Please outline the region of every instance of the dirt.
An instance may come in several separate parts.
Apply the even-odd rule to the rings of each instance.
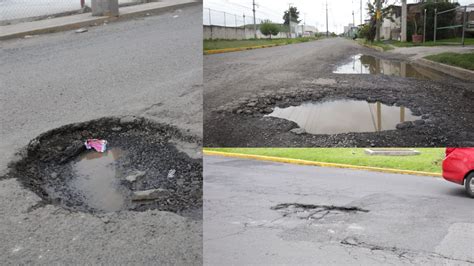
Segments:
[[[27,188],[39,195],[43,200],[39,207],[49,204],[56,204],[73,211],[99,213],[105,211],[91,202],[88,194],[75,189],[78,177],[77,166],[86,156],[92,154],[94,158],[102,156],[93,151],[86,150],[84,143],[86,139],[93,138],[104,139],[108,141],[107,149],[111,151],[120,151],[120,156],[114,156],[113,165],[117,173],[117,182],[120,190],[124,192],[125,202],[120,210],[145,211],[151,209],[174,212],[181,215],[202,220],[202,158],[196,158],[197,150],[183,149],[174,143],[189,143],[189,147],[200,147],[201,140],[193,136],[186,135],[179,130],[169,125],[161,124],[139,117],[108,117],[86,122],[67,125],[44,133],[34,139],[19,153],[18,160],[10,163],[8,174],[3,178],[16,178]],[[133,201],[133,195],[145,190],[154,190],[165,191],[166,197],[154,197],[149,200]],[[139,178],[131,181],[125,178],[140,172]],[[94,171],[88,171],[93,177]]]

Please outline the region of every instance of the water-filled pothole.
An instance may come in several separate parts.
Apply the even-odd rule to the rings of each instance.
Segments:
[[[370,103],[366,101],[354,100],[334,100],[336,101],[316,102],[305,102],[298,106],[292,106],[285,108],[276,107],[268,116],[280,118],[292,121],[298,124],[299,127],[305,130],[305,132],[312,134],[335,134],[355,132],[378,132],[384,130],[395,130],[397,125],[406,121],[414,121],[422,118],[413,114],[411,110],[402,106],[398,107],[381,104],[380,102]]]
[[[374,56],[358,54],[351,57],[351,61],[338,66],[337,69],[332,73],[341,74],[380,74],[403,77],[411,77],[419,79],[436,80],[440,80],[443,78],[442,74],[435,72],[432,70],[401,61],[388,60],[375,57]]]
[[[32,140],[21,154],[21,159],[11,164],[8,176],[18,178],[23,185],[35,192],[47,203],[55,203],[73,211],[98,212],[110,212],[124,210],[142,211],[152,209],[175,212],[182,215],[200,219],[202,215],[202,160],[190,152],[199,152],[200,140],[186,135],[174,127],[157,123],[141,118],[104,118],[97,120],[64,126],[47,132]],[[107,139],[107,150],[103,153],[92,150],[85,150],[84,141],[91,138]],[[188,143],[186,151],[175,143]],[[196,149],[189,149],[192,145]]]
[[[122,187],[120,183],[121,174],[117,170],[117,161],[123,153],[123,150],[119,148],[112,148],[102,153],[91,151],[87,151],[78,158],[77,162],[73,163],[73,168],[75,175],[69,184],[71,190],[78,194],[83,196],[83,201],[89,206],[95,209],[108,212],[121,210],[126,206],[127,190]]]

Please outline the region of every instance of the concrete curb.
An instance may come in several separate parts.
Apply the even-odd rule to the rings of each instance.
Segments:
[[[378,172],[398,174],[402,174],[423,176],[442,177],[441,173],[436,173],[419,171],[403,170],[387,168],[372,167],[333,163],[319,162],[305,160],[285,158],[268,156],[254,155],[234,153],[220,152],[215,151],[203,150],[204,155],[230,157],[237,158],[258,160],[292,164],[323,167],[342,168],[352,169],[359,170],[364,170]]]
[[[117,21],[145,15],[145,14],[150,13],[155,14],[169,11],[178,8],[194,5],[201,4],[201,2],[194,0],[173,0],[175,1],[161,2],[153,2],[151,3],[125,7],[121,8],[119,17],[110,17],[106,16],[94,17],[89,13],[69,16],[37,21],[21,23],[19,24],[5,26],[1,26],[0,40],[5,40],[15,38],[23,37],[27,35],[34,35],[64,31],[77,29],[82,27],[93,26],[107,22]]]
[[[440,63],[426,59],[422,58],[413,60],[411,62],[417,64],[423,67],[427,67],[439,72],[441,72],[455,77],[461,79],[469,81],[474,81],[474,71],[469,70],[458,67]]]
[[[270,44],[268,45],[263,45],[246,47],[230,48],[219,49],[211,50],[205,50],[204,53],[205,55],[216,54],[224,53],[241,51],[257,49],[264,48],[279,46],[286,45],[288,44]]]
[[[294,44],[303,43],[305,42],[299,42],[295,43],[287,43],[273,44],[263,45],[244,47],[230,48],[218,49],[210,50],[206,50],[204,51],[204,55],[217,54],[224,53],[241,51],[257,49],[263,48],[267,48],[272,47],[289,45]],[[315,40],[311,40],[308,42],[314,41],[321,40],[319,39],[313,39]]]
[[[376,50],[380,52],[385,52],[383,48],[377,46],[369,45],[371,44],[362,43],[358,41],[355,40],[353,41],[360,45],[368,48]]]
[[[380,52],[385,52],[383,48],[380,47],[367,44],[361,44],[362,46],[376,50]]]

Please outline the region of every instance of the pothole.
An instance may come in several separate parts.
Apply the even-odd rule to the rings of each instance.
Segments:
[[[323,205],[306,204],[296,203],[283,203],[272,207],[271,209],[280,212],[283,217],[295,218],[299,219],[308,220],[320,220],[328,217],[335,216],[339,216],[344,214],[353,213],[357,213],[359,212],[366,213],[370,211],[368,210],[353,206],[345,206]]]
[[[393,130],[404,125],[404,122],[420,120],[421,116],[414,115],[411,110],[402,106],[391,106],[383,104],[379,102],[371,103],[359,100],[333,100],[335,101],[317,102],[304,102],[297,106],[291,106],[283,108],[275,107],[271,113],[266,116],[281,118],[295,122],[302,129],[301,133],[320,134],[336,134],[354,132],[377,132],[385,130]]]
[[[339,66],[332,72],[338,74],[380,74],[403,77],[409,77],[428,80],[439,80],[443,79],[443,75],[430,69],[414,65],[401,61],[389,60],[383,59],[368,55],[359,54],[352,56],[350,61]]]
[[[122,119],[116,118],[106,118],[75,124],[67,125],[47,132],[32,140],[28,146],[21,152],[21,159],[10,164],[10,171],[6,176],[17,178],[26,187],[38,194],[45,202],[59,205],[70,210],[97,213],[125,210],[142,211],[153,209],[174,212],[180,215],[202,219],[202,160],[194,155],[198,152],[189,147],[200,147],[200,139],[186,135],[174,127],[153,122],[143,118],[127,117]],[[104,139],[108,141],[106,151],[102,153],[94,150],[86,150],[84,143],[86,139]],[[181,149],[184,145],[188,149]]]

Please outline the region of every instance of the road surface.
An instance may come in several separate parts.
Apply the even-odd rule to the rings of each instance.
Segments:
[[[212,156],[205,156],[204,161],[204,262],[210,265],[279,264],[296,264],[345,265],[418,264],[430,265],[441,264],[469,265],[474,263],[472,244],[474,240],[474,213],[472,209],[473,199],[467,197],[462,187],[439,178],[381,173],[356,170],[314,167]],[[351,212],[334,210],[319,212],[312,216],[308,216],[314,209],[305,212],[293,207],[273,209],[277,205],[290,203],[322,205],[341,207],[356,207],[362,210]]]
[[[6,173],[8,164],[18,150],[39,134],[63,125],[108,116],[132,115],[143,116],[155,121],[170,124],[200,138],[202,131],[202,26],[195,22],[201,20],[202,6],[196,5],[167,13],[93,27],[85,33],[64,32],[1,42],[0,64],[0,176]],[[85,213],[67,211],[57,206],[49,205],[42,207],[38,196],[20,186],[16,179],[5,179],[0,181],[0,260],[7,264],[24,264],[28,263],[47,264],[55,263],[66,264],[114,264],[118,263],[141,264],[200,264],[202,251],[202,221],[193,220],[170,213],[156,211],[111,213],[98,216]]]
[[[277,146],[281,147],[298,146],[324,146],[328,147],[341,146],[427,146],[472,145],[474,120],[472,100],[474,99],[474,84],[437,74],[438,80],[426,80],[383,75],[336,74],[332,72],[342,64],[351,63],[351,57],[358,54],[370,55],[397,63],[408,59],[410,55],[394,53],[382,53],[362,46],[353,41],[341,38],[332,38],[310,42],[262,49],[204,56],[204,111],[205,145],[219,147],[225,146],[232,147]],[[389,130],[376,133],[345,133],[334,135],[295,134],[290,131],[298,125],[287,120],[263,117],[276,106],[283,107],[300,104],[307,101],[325,101],[333,99],[352,99],[372,102],[379,101],[384,104],[405,106],[423,117],[422,124],[401,130]],[[402,72],[380,63],[384,71]],[[351,116],[351,110],[346,110],[346,116]]]

